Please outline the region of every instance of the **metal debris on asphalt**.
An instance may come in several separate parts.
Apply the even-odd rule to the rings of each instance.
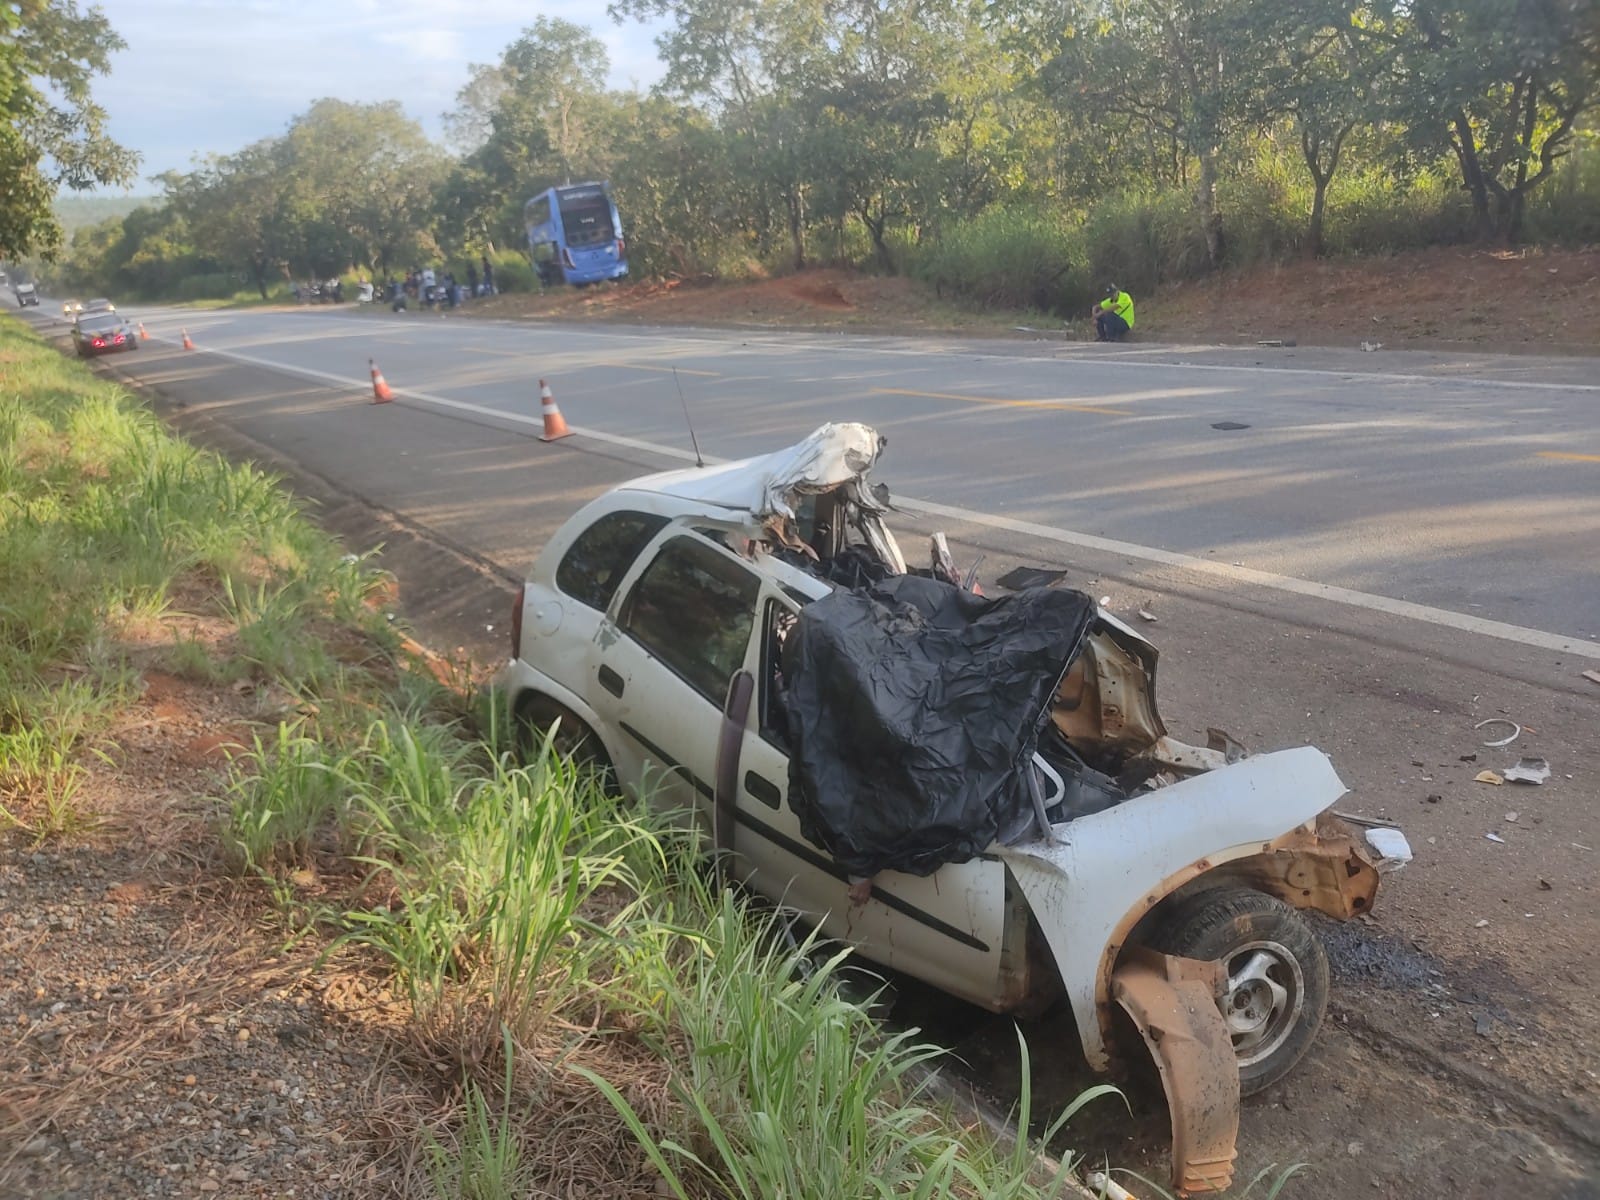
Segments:
[[[1480,730],[1487,726],[1495,725],[1510,726],[1513,732],[1509,736],[1496,740],[1489,740],[1481,743],[1485,748],[1496,748],[1508,745],[1519,737],[1523,731],[1522,726],[1517,723],[1506,718],[1489,718],[1474,724],[1474,730]]]
[[[1506,844],[1506,840],[1495,832],[1490,832],[1485,835],[1487,840],[1502,844]]]
[[[1551,769],[1547,760],[1539,757],[1522,757],[1515,766],[1507,769],[1503,772],[1504,779],[1510,782],[1534,785],[1540,785],[1550,777]]]
[[[1137,610],[1138,616],[1144,620],[1153,623],[1158,621],[1157,615],[1147,609],[1141,608]]]
[[[1486,769],[1478,773],[1473,779],[1478,782],[1497,786],[1503,784],[1503,777],[1495,771]]]
[[[1398,822],[1385,818],[1369,817],[1340,810],[1331,810],[1331,815],[1354,824],[1370,828],[1398,828]]]

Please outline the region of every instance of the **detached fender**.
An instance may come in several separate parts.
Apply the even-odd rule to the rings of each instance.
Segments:
[[[1223,865],[1274,856],[1286,835],[1313,836],[1303,830],[1347,791],[1325,754],[1312,746],[1256,756],[1132,799],[1104,811],[1054,827],[1055,840],[1037,839],[997,849],[1028,903],[1050,949],[1077,1024],[1088,1064],[1097,1071],[1107,1071],[1112,972],[1137,921],[1180,887]]]

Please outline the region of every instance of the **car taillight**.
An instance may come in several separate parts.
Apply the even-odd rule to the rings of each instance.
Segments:
[[[120,344],[123,342],[124,338],[122,334],[118,334],[114,339],[115,344]]]
[[[576,265],[569,248],[564,246],[562,250],[563,261],[567,267],[575,269]]]
[[[619,258],[625,256],[625,240],[619,237],[616,241],[616,251]]]
[[[93,338],[93,346],[97,348],[105,346],[104,340],[99,337]]]
[[[526,590],[525,582],[517,591],[515,596],[510,626],[511,654],[513,659],[520,658],[520,645],[522,637],[523,618]]]

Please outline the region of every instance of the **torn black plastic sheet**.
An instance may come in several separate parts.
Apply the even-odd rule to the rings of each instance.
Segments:
[[[790,729],[790,799],[805,835],[858,877],[892,869],[925,876],[945,863],[966,861],[994,844],[1015,841],[1036,826],[1027,777],[1054,696],[1096,613],[1092,597],[1068,589],[1031,589],[1000,598],[984,598],[931,578],[898,575],[858,591],[841,589],[803,609],[783,655]]]

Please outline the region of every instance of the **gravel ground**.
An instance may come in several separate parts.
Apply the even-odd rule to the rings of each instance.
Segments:
[[[291,948],[259,889],[236,883],[219,870],[213,821],[227,751],[275,701],[251,688],[202,687],[152,672],[143,696],[102,748],[110,762],[94,760],[81,799],[97,813],[99,825],[84,838],[35,844],[14,830],[0,851],[0,1197],[266,1196],[324,1197],[373,1194],[377,1168],[356,1115],[376,1085],[373,1033],[360,1018],[380,989],[339,974],[310,976],[315,948]]]

